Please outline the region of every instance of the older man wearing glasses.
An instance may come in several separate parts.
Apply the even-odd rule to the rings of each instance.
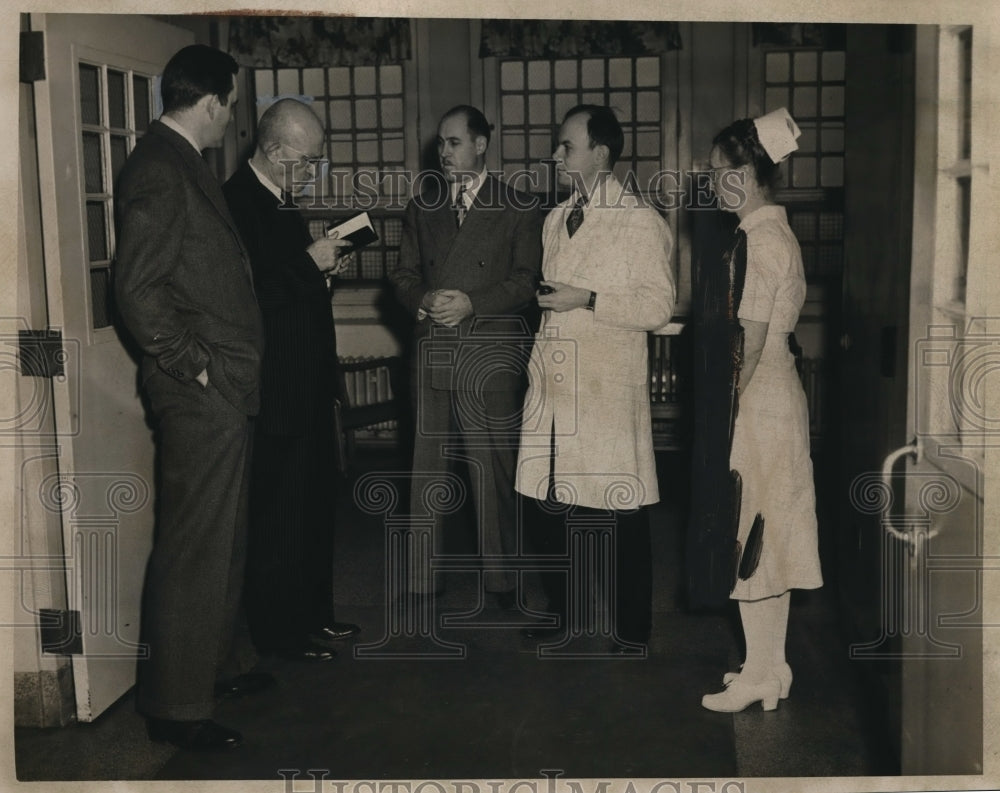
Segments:
[[[332,591],[332,571],[334,506],[329,496],[335,472],[333,406],[340,380],[330,293],[331,277],[343,271],[349,259],[341,255],[344,240],[323,238],[314,241],[294,201],[313,180],[324,155],[325,129],[309,107],[298,100],[283,99],[270,106],[259,120],[256,150],[223,187],[229,208],[249,253],[255,290],[263,319],[265,343],[261,377],[261,410],[255,426],[250,503],[250,529],[244,602],[254,641],[260,651],[302,661],[329,661],[335,656],[333,645],[358,633],[358,626],[335,621]]]

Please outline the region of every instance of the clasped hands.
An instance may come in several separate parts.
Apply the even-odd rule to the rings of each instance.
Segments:
[[[307,252],[313,260],[318,268],[323,274],[332,276],[340,274],[353,264],[355,259],[355,253],[343,255],[340,249],[351,245],[350,241],[337,238],[334,231],[334,236],[322,238],[314,242],[307,248]]]
[[[420,307],[423,313],[436,323],[447,326],[455,326],[474,313],[470,298],[464,291],[453,289],[440,289],[426,292]]]
[[[540,308],[561,312],[584,307],[589,303],[591,291],[589,290],[554,281],[543,281],[539,282],[553,291],[547,293],[537,292],[537,301]]]

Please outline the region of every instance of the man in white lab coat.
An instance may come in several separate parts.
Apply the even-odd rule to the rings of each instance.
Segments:
[[[616,640],[645,645],[651,628],[650,531],[645,507],[659,500],[651,433],[647,332],[665,325],[671,317],[676,291],[669,257],[673,242],[667,224],[657,212],[623,187],[611,171],[623,148],[624,135],[611,109],[583,104],[569,111],[562,124],[554,157],[560,182],[572,188],[572,195],[547,216],[543,232],[543,279],[537,301],[544,312],[530,360],[516,487],[527,499],[526,513],[536,513],[528,532],[538,553],[565,553],[565,515],[614,520],[614,624]],[[562,571],[543,575],[550,610],[561,616],[565,628],[568,578]]]

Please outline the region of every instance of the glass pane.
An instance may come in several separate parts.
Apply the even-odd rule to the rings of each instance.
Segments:
[[[843,186],[844,171],[843,157],[824,157],[821,161],[820,179],[822,187],[839,187]]]
[[[145,131],[148,127],[151,115],[150,110],[149,79],[141,76],[133,76],[133,90],[134,118],[135,130],[141,132]]]
[[[765,92],[765,112],[770,112],[780,108],[789,106],[789,91],[785,88],[767,88]]]
[[[354,93],[361,95],[366,94],[371,95],[375,94],[376,90],[375,79],[375,67],[369,66],[358,66],[354,68]]]
[[[378,122],[377,115],[377,103],[373,100],[366,99],[355,101],[356,125],[357,128],[368,129],[375,128]]]
[[[639,92],[636,98],[635,121],[642,122],[659,121],[660,117],[660,97],[658,92]]]
[[[109,268],[97,268],[90,271],[92,306],[92,327],[96,329],[110,326],[112,322],[111,302],[112,298],[110,272]]]
[[[378,140],[374,138],[366,139],[359,139],[356,144],[357,154],[357,160],[359,163],[370,164],[379,162]]]
[[[641,157],[659,157],[660,153],[660,137],[658,131],[641,131],[637,133],[637,147],[636,152]]]
[[[816,186],[816,161],[811,157],[803,157],[801,158],[793,158],[792,163],[792,187],[812,187]]]
[[[104,191],[104,180],[103,157],[101,145],[101,137],[99,133],[93,133],[83,132],[85,191],[89,193],[100,193]]]
[[[529,120],[532,125],[549,125],[552,123],[550,94],[542,95],[529,95]]]
[[[100,77],[98,68],[90,65],[80,64],[79,69],[81,104],[81,115],[83,124],[101,124],[100,101]]]
[[[336,67],[328,70],[329,80],[329,90],[331,96],[348,96],[351,94],[350,71],[350,67]]]
[[[524,137],[519,134],[504,134],[502,138],[502,156],[505,161],[516,160],[523,160],[525,157],[525,150]]]
[[[769,53],[766,55],[765,70],[765,81],[773,83],[784,82],[788,82],[790,74],[789,59],[788,53]]]
[[[383,259],[380,251],[371,249],[361,251],[361,278],[370,279],[378,279],[382,278],[384,274],[383,267]]]
[[[561,123],[566,113],[578,103],[576,94],[557,94],[555,101],[555,121]]]
[[[813,117],[817,115],[817,89],[810,87],[796,87],[793,91],[793,107],[791,111],[793,116],[797,118],[808,117]]]
[[[525,122],[524,105],[525,105],[523,96],[516,95],[510,96],[503,96],[501,114],[502,118],[501,125],[521,125]]]
[[[804,153],[816,151],[816,145],[817,131],[815,126],[804,124],[800,126],[801,134],[797,141],[798,145],[798,150]]]
[[[331,162],[342,164],[348,164],[352,163],[354,158],[353,151],[353,146],[351,140],[351,136],[339,136],[333,136],[330,147],[330,156]]]
[[[523,90],[524,82],[524,66],[522,62],[518,61],[507,61],[502,63],[501,68],[501,90],[506,91],[519,91]]]
[[[126,106],[126,75],[121,72],[109,70],[107,74],[108,85],[109,119],[110,126],[123,129],[127,127]]]
[[[550,86],[550,66],[549,61],[532,61],[528,63],[528,86],[529,90],[549,90]]]
[[[818,54],[815,52],[799,52],[794,54],[794,80],[797,82],[815,82],[818,78]]]
[[[277,71],[277,95],[297,95],[300,93],[299,80],[299,73],[297,69],[281,69]]]
[[[966,300],[966,287],[968,263],[971,211],[971,178],[967,176],[957,178],[959,223],[959,240],[960,248],[954,285],[953,299],[964,304]]]
[[[632,64],[631,59],[623,58],[615,58],[608,61],[609,86],[614,87],[623,87],[632,85]]]
[[[99,202],[87,202],[87,220],[89,251],[89,261],[107,261],[108,255],[107,234],[105,220],[105,203]]]
[[[381,90],[383,94],[403,94],[403,82],[402,67],[398,65],[390,65],[380,67]]]
[[[387,163],[401,163],[405,160],[404,142],[402,136],[397,137],[393,136],[388,136],[383,139],[383,157]]]
[[[546,134],[539,134],[535,133],[530,136],[529,149],[529,155],[531,159],[536,160],[548,157],[552,152],[552,139],[550,135]]]
[[[555,62],[554,70],[555,72],[555,87],[558,89],[569,89],[577,87],[577,62],[574,60],[560,60]]]
[[[398,129],[403,127],[403,104],[401,99],[386,99],[381,102],[382,114],[382,124],[384,128],[394,128]]]
[[[581,62],[581,73],[582,87],[587,88],[602,87],[605,85],[604,78],[604,61],[601,59],[586,59]]]
[[[822,127],[821,144],[823,152],[839,152],[844,150],[844,129],[842,125],[833,126],[824,124]]]
[[[825,81],[840,81],[844,79],[845,75],[845,53],[841,51],[833,51],[829,52],[824,52],[822,56],[822,79]]]
[[[350,129],[353,127],[351,110],[351,102],[348,100],[336,100],[329,102],[330,120],[330,126],[334,129]]]
[[[971,126],[972,104],[971,90],[972,70],[972,29],[967,29],[960,36],[960,54],[959,97],[960,149],[959,158],[968,160],[971,156]]]
[[[660,82],[660,66],[658,58],[649,57],[636,59],[636,85],[642,87],[659,86]]]
[[[581,98],[581,102],[585,104],[590,104],[603,105],[605,102],[605,96],[603,92],[599,92],[595,93],[584,93]]]
[[[837,87],[824,87],[821,94],[822,100],[822,115],[827,116],[844,116],[844,87]]]
[[[312,97],[317,97],[324,96],[326,92],[324,70],[319,68],[312,68],[302,70],[302,84],[303,94]]]
[[[253,71],[253,78],[255,94],[258,98],[274,95],[274,78],[273,71],[269,69],[257,69]]]
[[[124,164],[128,154],[128,138],[125,136],[112,135],[110,139],[112,174],[112,185],[116,184],[118,176]]]
[[[632,101],[632,97],[630,93],[621,92],[611,94],[609,98],[609,105],[616,113],[620,121],[628,121],[633,118]]]

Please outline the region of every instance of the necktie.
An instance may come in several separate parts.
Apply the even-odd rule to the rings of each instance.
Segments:
[[[584,196],[580,196],[568,216],[566,221],[567,231],[571,238],[580,227],[584,220],[584,206],[587,200]]]
[[[462,184],[459,189],[453,207],[455,213],[457,226],[460,227],[464,221],[467,211],[465,204],[464,197],[466,190],[466,185]]]

